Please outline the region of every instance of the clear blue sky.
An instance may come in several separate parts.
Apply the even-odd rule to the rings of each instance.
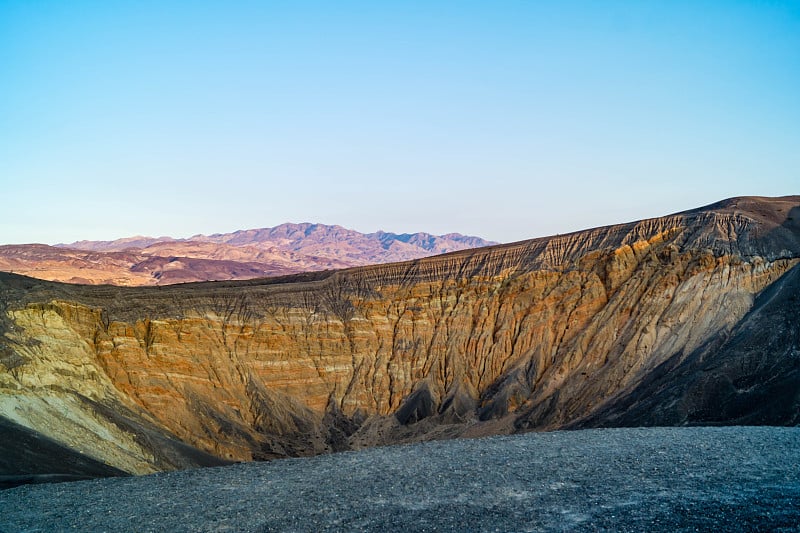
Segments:
[[[462,232],[506,242],[670,213],[732,196],[800,194],[800,2],[673,1],[319,2],[222,2],[0,1],[0,243],[69,242],[80,239],[109,239],[137,234],[183,236],[306,221],[338,224],[360,230]]]

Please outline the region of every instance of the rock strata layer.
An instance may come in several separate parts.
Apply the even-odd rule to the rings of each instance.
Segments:
[[[800,382],[796,302],[800,288],[800,196],[778,198],[739,198],[667,217],[399,263],[257,280],[145,288],[61,285],[8,274],[0,275],[2,318],[0,344],[0,415],[125,472],[142,473],[197,464],[209,456],[235,461],[306,455],[392,443],[581,426],[708,423],[797,424]]]

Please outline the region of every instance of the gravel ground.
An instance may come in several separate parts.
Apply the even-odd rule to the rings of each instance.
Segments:
[[[0,492],[0,531],[365,531],[656,531],[671,530],[800,531],[800,428],[731,427],[706,428],[609,429],[530,434],[470,440],[442,441],[264,463],[254,463],[146,476],[18,487]]]

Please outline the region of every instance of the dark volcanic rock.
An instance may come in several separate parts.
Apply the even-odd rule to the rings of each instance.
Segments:
[[[20,487],[0,492],[0,531],[215,532],[219,531],[252,532],[283,531],[307,532],[346,531],[404,532],[413,531],[796,531],[800,518],[800,428],[681,428],[615,429],[544,433],[390,447],[322,456],[128,478]]]
[[[429,386],[424,382],[420,387],[409,396],[395,413],[395,416],[400,423],[406,425],[417,422],[436,413],[436,399],[434,398]]]

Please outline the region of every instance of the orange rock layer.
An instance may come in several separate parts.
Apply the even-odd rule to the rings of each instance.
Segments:
[[[800,197],[779,199],[742,199],[671,217],[406,262],[284,279],[202,284],[146,289],[71,287],[6,276],[3,283],[7,320],[0,371],[0,414],[48,434],[58,435],[59,422],[43,422],[24,409],[36,399],[56,397],[65,404],[78,394],[102,405],[121,406],[191,445],[224,458],[250,460],[420,439],[563,427],[584,418],[640,382],[668,359],[687,355],[736,325],[753,306],[754,297],[800,262],[800,239],[794,217]],[[63,408],[60,416],[77,421],[96,410]],[[148,451],[136,450],[133,438],[126,453],[146,464]],[[136,470],[117,455],[105,460],[132,471]],[[87,440],[101,433],[87,423]],[[110,422],[107,439],[120,440]]]

